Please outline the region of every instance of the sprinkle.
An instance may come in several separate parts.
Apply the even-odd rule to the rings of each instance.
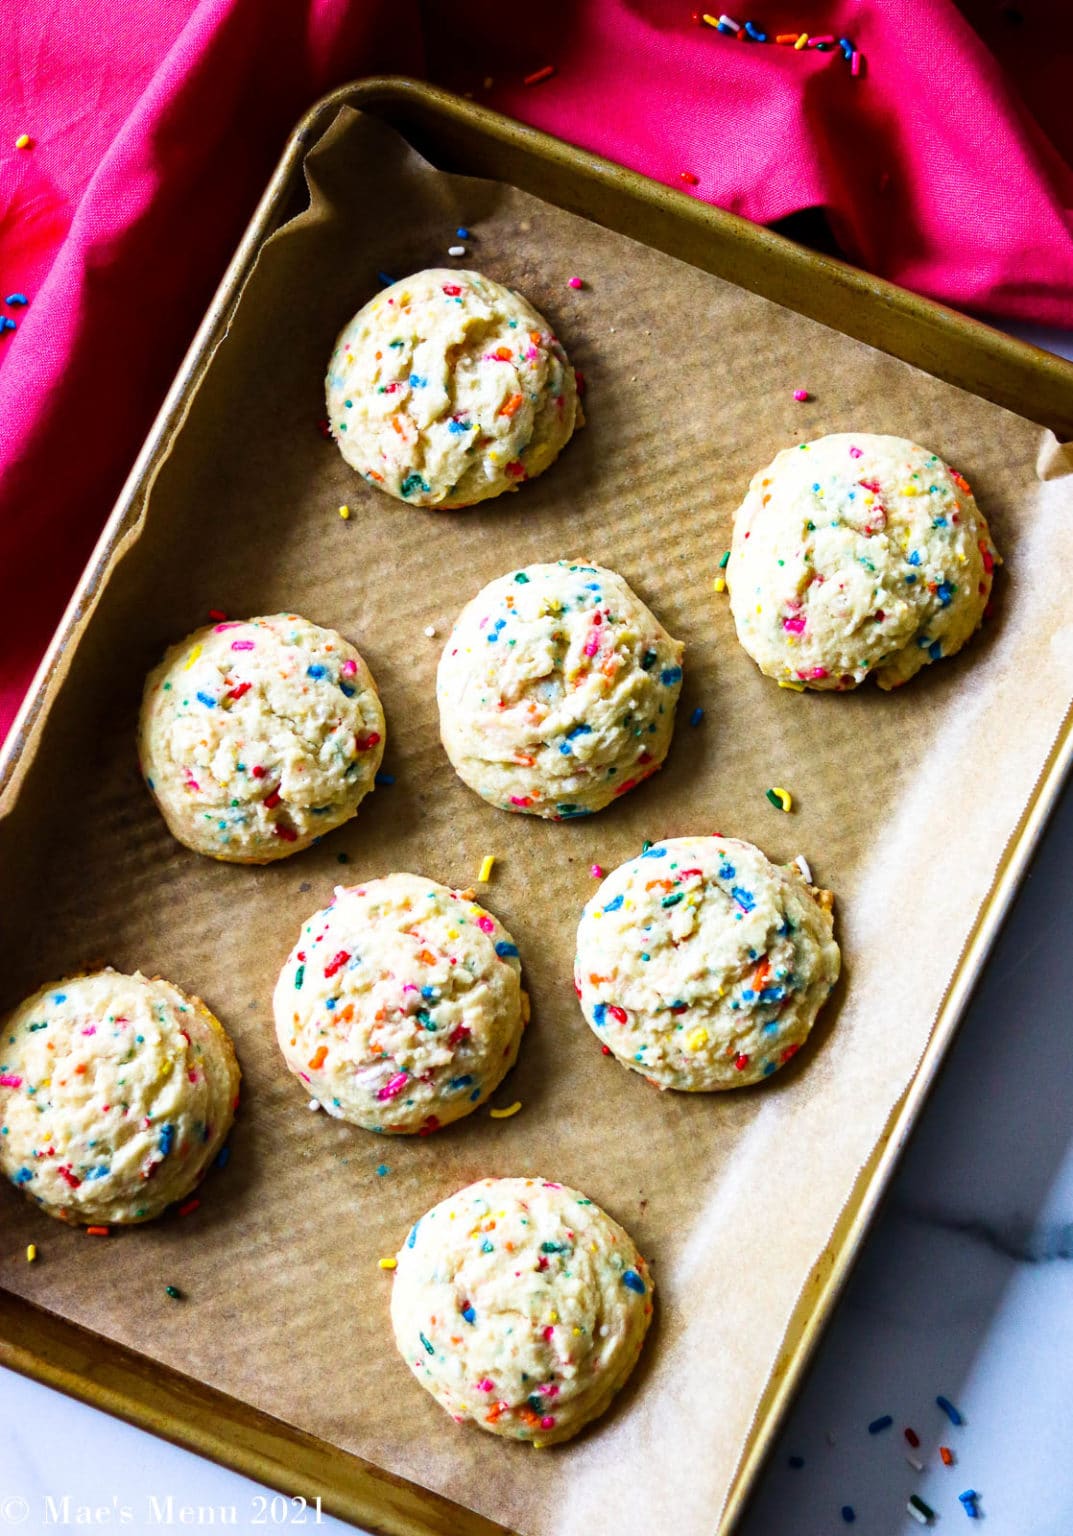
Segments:
[[[93,1236],[99,1236],[108,1237],[110,1234],[110,1228],[107,1226],[100,1226],[94,1225],[86,1227],[86,1235]]]
[[[775,40],[776,44],[783,45],[795,45],[798,38],[798,34],[794,33],[792,34],[782,34],[776,35]]]
[[[959,1494],[959,1501],[963,1503],[975,1502],[979,1497],[978,1492],[973,1489],[969,1489]]]
[[[850,1524],[854,1522],[856,1517],[855,1512],[851,1505],[842,1506],[841,1513],[842,1518],[845,1523]]]
[[[554,76],[556,72],[555,66],[551,65],[547,65],[539,69],[524,77],[523,84],[529,86],[538,84]]]
[[[502,959],[520,956],[517,945],[504,941],[500,941],[495,944],[495,953]]]
[[[319,1100],[315,1098],[311,1098],[308,1102],[307,1109],[312,1112],[316,1112],[320,1110],[320,1104]]]
[[[394,1098],[404,1089],[409,1078],[409,1072],[402,1071],[394,1074],[383,1087],[377,1091],[376,1098],[380,1101],[385,1101]]]
[[[26,1259],[28,1263],[32,1263],[36,1261],[37,1257],[37,1248],[35,1244],[32,1243],[27,1246],[26,1253]]]
[[[433,1355],[435,1352],[434,1347],[423,1333],[419,1333],[419,1338],[428,1355]]]
[[[963,1424],[964,1420],[958,1409],[945,1397],[940,1395],[935,1398],[936,1405],[946,1414],[951,1423],[957,1426]]]
[[[689,722],[692,727],[698,726],[703,718],[704,712],[703,708],[699,706],[692,711]]]
[[[389,787],[395,783],[395,775],[384,772],[378,772],[375,776],[374,783],[383,787]]]
[[[193,1213],[200,1205],[200,1198],[195,1198],[188,1200],[183,1204],[179,1206],[177,1214],[181,1217],[187,1216]]]
[[[521,1101],[517,1101],[505,1108],[492,1108],[489,1112],[491,1118],[502,1119],[509,1118],[521,1110],[522,1106]]]
[[[722,570],[726,568],[728,564],[730,556],[730,550],[728,549],[722,554],[719,564],[719,568]]]
[[[922,1499],[917,1494],[911,1494],[907,1504],[907,1511],[921,1524],[927,1524],[934,1516],[934,1510]]]
[[[867,1432],[871,1435],[876,1435],[889,1428],[893,1422],[892,1416],[888,1414],[879,1417],[869,1423]]]
[[[456,235],[458,239],[465,240],[470,238],[470,231],[464,227],[458,227],[456,230]]]
[[[338,514],[341,519],[345,520],[349,520],[351,513],[349,506],[345,504],[338,507]]]
[[[800,388],[793,391],[793,399],[798,402],[807,402],[810,398],[809,392],[806,389]]]
[[[744,25],[744,30],[747,36],[756,42],[763,43],[767,41],[767,34],[758,29],[752,22],[747,20]]]
[[[693,186],[698,185],[699,179],[693,172],[684,170],[678,173],[680,178],[685,184]]]
[[[794,45],[795,50],[800,51],[806,47],[808,40],[808,33],[801,33],[798,37]]]
[[[806,882],[811,885],[813,881],[812,873],[807,861],[803,855],[798,854],[793,861],[794,865],[798,868]]]
[[[183,1293],[175,1286],[170,1284],[165,1286],[165,1294],[170,1298],[174,1300],[179,1300],[183,1299]]]
[[[787,679],[778,681],[778,687],[792,691],[803,692],[806,686],[802,683]]]
[[[397,1266],[397,1260],[393,1257],[383,1257],[378,1260],[378,1266],[381,1270],[388,1271],[394,1270]]]
[[[721,13],[718,19],[718,24],[732,29],[737,32],[742,30],[742,24],[736,21],[725,13]]]
[[[391,1170],[389,1166],[383,1163],[378,1165],[375,1171],[378,1177],[383,1177],[389,1174]]]
[[[395,282],[394,278],[382,271],[378,271],[376,275],[378,280],[382,286],[392,286]]]
[[[863,63],[863,56],[858,50],[854,49],[852,53],[851,62],[851,76],[859,77]]]
[[[16,292],[7,296],[5,303],[10,306],[24,306],[28,304],[28,298],[24,293]]]
[[[18,1088],[22,1086],[23,1080],[21,1076],[15,1074],[5,1073],[0,1075],[0,1087]]]
[[[572,289],[581,289],[583,285],[583,282],[581,278],[577,276],[572,276],[568,281],[568,286]]]
[[[436,629],[434,625],[429,624],[425,627],[424,632],[425,636],[429,638],[435,638],[437,633]]]
[[[16,138],[15,143],[16,149],[24,150],[30,148],[33,143],[29,134],[23,133]]]
[[[907,1443],[914,1448],[919,1447],[920,1443],[919,1437],[912,1428],[906,1427],[903,1432]]]
[[[623,1284],[629,1289],[637,1294],[643,1295],[646,1291],[646,1287],[642,1278],[633,1268],[625,1270],[622,1276]]]
[[[719,19],[704,12],[700,18],[702,23],[713,28],[718,28],[719,24]]]
[[[954,1455],[950,1448],[944,1445],[940,1445],[939,1450],[940,1458],[945,1466],[952,1466],[954,1462]]]
[[[786,789],[779,787],[774,787],[765,791],[767,800],[774,806],[780,809],[785,813],[789,813],[792,809],[793,802],[792,797]]]
[[[477,879],[477,883],[488,883],[495,863],[495,855],[486,855],[481,864]]]
[[[713,579],[713,590],[717,593],[723,593],[726,589],[726,580],[721,574]]]
[[[460,257],[466,255],[466,248],[462,245],[455,245],[448,248],[448,255],[454,257]]]
[[[924,1471],[923,1463],[912,1456],[906,1453],[905,1460],[913,1469],[919,1473]]]

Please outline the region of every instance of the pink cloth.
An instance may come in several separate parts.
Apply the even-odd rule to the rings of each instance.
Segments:
[[[424,73],[507,112],[680,188],[682,170],[698,178],[692,194],[766,223],[803,208],[822,208],[849,259],[920,291],[972,309],[1073,326],[1073,175],[979,37],[948,0],[849,0],[773,6],[757,16],[773,38],[808,13],[814,33],[850,34],[867,61],[856,80],[840,55],[742,42],[694,24],[679,0],[599,0],[511,8],[481,0],[420,4],[416,0],[171,0],[121,7],[108,0],[22,0],[4,21],[5,88],[0,106],[0,297],[24,291],[29,308],[0,306],[19,326],[0,338],[0,562],[5,622],[0,631],[0,735],[5,731],[291,125],[319,94],[346,79],[374,72]],[[1049,35],[1036,39],[1051,80],[1060,50]],[[1019,75],[1029,78],[1032,37],[1016,38]],[[557,66],[552,80],[526,88],[523,77],[547,63]],[[31,149],[13,148],[21,133],[31,134]]]

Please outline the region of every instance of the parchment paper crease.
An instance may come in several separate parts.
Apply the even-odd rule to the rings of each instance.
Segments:
[[[93,1243],[2,1192],[2,1283],[18,1293],[534,1536],[711,1532],[801,1287],[920,1056],[953,966],[1068,706],[1073,649],[1067,592],[1073,556],[1071,465],[1027,422],[755,296],[503,186],[436,173],[381,124],[345,111],[308,158],[313,206],[269,241],[153,489],[143,531],[121,557],[85,632],[14,808],[0,826],[3,1004],[91,962],[160,972],[204,997],[234,1032],[246,1079],[229,1168],[209,1176],[196,1214]],[[903,433],[935,448],[972,482],[1006,560],[990,624],[961,658],[934,666],[897,695],[796,696],[763,679],[735,642],[727,606],[710,588],[734,509],[754,469],[803,436],[853,429]],[[571,1447],[539,1453],[457,1428],[413,1382],[388,1333],[388,1279],[376,1267],[425,1208],[479,1175],[539,1173],[580,1187],[626,1224],[656,1268],[660,1313],[633,1384],[601,1426]],[[782,860],[803,851],[836,898],[845,977],[809,1048],[763,1088],[718,1096],[662,1095],[603,1056],[578,1012],[570,983],[575,920],[592,887],[590,863],[613,867],[651,838],[708,830],[748,837]],[[269,1018],[272,983],[302,921],[339,883],[405,868],[465,887],[488,852],[499,861],[484,898],[518,939],[535,1012],[519,1065],[497,1097],[525,1108],[509,1121],[478,1116],[430,1139],[382,1140],[313,1113],[277,1056]],[[457,781],[438,743],[433,673],[455,612],[486,581],[518,564],[586,556],[621,572],[688,648],[676,736],[665,771],[594,819],[558,825],[496,813]],[[239,616],[295,608],[359,644],[383,690],[393,786],[378,789],[354,823],[306,854],[261,871],[213,864],[174,845],[138,779],[133,731],[142,678],[167,644],[206,620],[211,607]],[[588,382],[588,425],[543,478],[480,510],[451,514],[410,510],[365,487],[318,432],[325,364],[337,329],[377,288],[376,275],[444,264],[458,224],[472,230],[468,263],[522,290],[552,321]],[[792,790],[794,814],[775,812],[763,794],[774,783]],[[43,1257],[31,1268],[21,1254],[32,1239]]]

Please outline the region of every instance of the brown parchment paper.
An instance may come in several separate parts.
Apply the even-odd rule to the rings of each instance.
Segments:
[[[313,206],[268,242],[155,483],[140,536],[129,540],[86,627],[0,840],[4,1007],[45,980],[100,961],[162,974],[204,996],[234,1034],[246,1079],[228,1169],[209,1175],[197,1213],[94,1243],[0,1190],[4,1286],[532,1536],[712,1531],[800,1290],[916,1064],[967,933],[1068,706],[1073,649],[1065,573],[1073,568],[1073,495],[1068,462],[1048,450],[1036,426],[768,302],[504,186],[436,173],[386,127],[345,110],[308,158]],[[961,658],[934,666],[898,694],[794,695],[763,679],[736,643],[726,603],[710,584],[750,473],[795,439],[854,428],[901,433],[929,444],[971,479],[1006,560],[990,624]],[[604,1422],[572,1446],[540,1453],[456,1427],[414,1382],[391,1342],[382,1256],[394,1251],[414,1217],[467,1181],[485,1175],[542,1174],[580,1187],[625,1223],[655,1267],[659,1314],[634,1380]],[[782,860],[802,851],[836,896],[845,975],[807,1050],[762,1088],[712,1096],[661,1094],[602,1055],[571,992],[573,936],[595,861],[610,869],[650,839],[708,830],[748,837]],[[405,868],[466,887],[487,852],[498,860],[484,898],[518,939],[535,1011],[519,1064],[496,1098],[525,1108],[508,1121],[479,1114],[429,1139],[381,1139],[314,1113],[276,1055],[269,1008],[273,981],[303,919],[341,883]],[[438,743],[433,673],[454,614],[483,583],[516,565],[562,557],[587,557],[620,571],[688,648],[675,742],[663,773],[598,816],[559,826],[491,810],[457,781]],[[166,645],[206,620],[210,607],[240,616],[293,608],[357,641],[380,683],[389,727],[385,768],[397,778],[316,849],[263,870],[216,865],[172,842],[137,776],[133,734],[142,678]],[[337,329],[391,275],[443,263],[457,224],[472,230],[468,263],[523,290],[552,321],[588,382],[588,424],[546,475],[496,503],[456,514],[407,509],[366,487],[318,432],[325,365]],[[793,791],[789,817],[764,799],[772,783]]]

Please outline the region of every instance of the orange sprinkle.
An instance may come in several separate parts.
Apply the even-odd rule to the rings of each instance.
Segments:
[[[499,346],[492,355],[498,360],[503,361],[510,361],[512,355],[510,349],[505,346]]]
[[[939,1451],[942,1462],[946,1466],[953,1466],[954,1458],[952,1451],[947,1446],[940,1446]]]
[[[95,1236],[102,1236],[106,1237],[110,1235],[110,1228],[107,1226],[99,1226],[95,1225],[86,1227],[86,1235]]]
[[[498,414],[510,418],[518,411],[524,402],[524,396],[519,393],[514,393],[500,409]]]
[[[322,1066],[328,1054],[328,1047],[322,1043],[317,1049],[313,1056],[309,1061],[308,1064],[311,1069],[316,1070]]]

